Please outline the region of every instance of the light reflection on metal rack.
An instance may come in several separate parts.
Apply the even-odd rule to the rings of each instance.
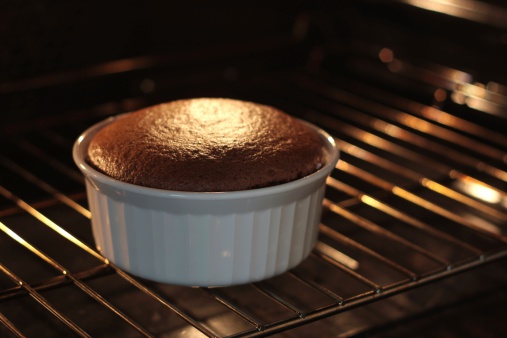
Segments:
[[[501,234],[501,232],[493,225],[485,229],[484,223],[478,223],[452,212],[413,193],[408,190],[393,184],[359,168],[343,161],[338,164],[338,168],[339,168],[372,184],[406,200],[444,217],[452,221],[456,222],[473,229],[487,236],[493,237],[502,241],[507,242],[507,237]]]
[[[402,2],[421,8],[432,11],[478,22],[491,25],[496,25],[500,27],[506,27],[506,23],[504,19],[507,13],[504,9],[482,1],[472,0],[467,1],[447,0],[403,0]]]
[[[334,129],[350,135],[368,144],[376,147],[396,154],[404,158],[412,159],[422,165],[428,165],[436,169],[443,171],[447,171],[452,178],[464,179],[468,176],[446,166],[431,159],[395,144],[387,140],[361,129],[329,117],[317,111],[310,111],[305,115],[307,119],[315,122],[317,121]],[[383,189],[430,210],[459,223],[478,229],[482,229],[485,223],[475,224],[471,221],[421,198],[410,192],[387,181],[374,176],[354,166],[351,166],[342,160],[337,165],[349,173],[354,173],[363,179]],[[486,209],[496,215],[499,215],[501,219],[505,219],[505,214],[466,198],[453,191],[451,198],[459,196],[460,202],[466,202],[482,209]],[[419,182],[421,185],[436,188],[429,180],[422,178]],[[494,226],[489,229],[494,233],[501,233]],[[443,189],[432,189],[441,193]],[[343,150],[347,151],[349,147],[345,146]],[[477,178],[473,180],[480,182]],[[448,192],[448,187],[444,189]],[[489,185],[482,183],[487,187]]]
[[[394,51],[388,48],[381,48],[378,54],[380,61],[386,64],[388,69],[393,73],[427,83],[437,87],[434,93],[435,100],[442,103],[448,97],[447,92],[449,92],[449,98],[455,103],[494,115],[505,117],[507,112],[507,97],[503,94],[505,91],[502,85],[494,82],[490,82],[486,84],[473,82],[473,78],[470,74],[451,68],[433,64],[423,67],[414,65],[407,61],[404,61],[394,57]]]
[[[442,195],[460,202],[485,213],[493,216],[501,220],[507,221],[507,214],[504,213],[487,205],[470,198],[433,180],[423,176],[413,170],[401,165],[385,159],[371,152],[365,150],[345,141],[338,141],[341,149],[343,149],[349,154],[375,164],[379,167],[395,172],[399,175],[408,178],[424,187],[434,191]],[[482,182],[476,182],[476,184],[488,189],[495,190]],[[472,178],[466,176],[455,179],[458,181],[472,180]],[[456,177],[459,176],[451,171],[452,176]]]
[[[357,196],[361,202],[371,206],[378,210],[404,222],[409,225],[421,230],[434,236],[445,240],[461,247],[477,256],[481,253],[481,250],[460,240],[425,223],[390,206],[384,203],[378,199],[368,195],[344,183],[333,178],[329,178],[327,182],[328,186],[344,192],[352,196]]]
[[[120,317],[146,337],[152,337],[152,335],[120,310],[115,307],[98,293],[92,289],[87,285],[77,278],[64,267],[52,258],[26,241],[2,223],[0,223],[0,229],[20,244],[43,260],[50,265],[64,276],[73,282],[74,284],[88,295]],[[65,316],[61,314],[50,304],[28,285],[7,270],[2,267],[3,272],[10,276],[14,280],[25,289],[27,289],[31,296],[35,298],[38,302],[46,308],[76,332],[85,337],[90,337],[82,329]],[[65,232],[60,233],[70,240],[72,237]],[[74,238],[73,242],[77,242]],[[81,246],[85,246],[81,242]]]
[[[323,224],[320,227],[321,233],[335,240],[344,244],[358,249],[406,276],[407,278],[399,281],[399,283],[405,283],[410,280],[416,280],[418,275],[414,272],[409,270],[381,255],[369,248],[341,234],[337,231]],[[325,253],[318,251],[321,257],[327,257],[327,260],[338,266],[352,276],[362,282],[371,287],[373,291],[377,293],[385,287],[376,283],[343,265],[340,261],[333,259],[333,255],[328,255]]]
[[[466,120],[458,116],[450,114],[442,110],[435,107],[423,104],[395,94],[391,92],[357,81],[349,82],[351,91],[360,93],[366,97],[406,112],[437,123],[470,135],[476,137],[486,140],[490,143],[500,146],[507,144],[507,136]],[[326,77],[331,80],[330,76]]]
[[[410,128],[433,136],[439,138],[444,141],[448,141],[466,147],[475,152],[489,157],[494,160],[505,161],[505,153],[501,150],[468,137],[424,120],[422,119],[391,107],[368,100],[358,95],[327,84],[321,81],[314,80],[308,77],[304,76],[302,77],[296,77],[296,83],[303,89],[336,100],[342,106],[346,104],[353,106],[356,110],[365,111],[373,115],[388,119]],[[373,125],[377,120],[380,124],[384,121],[371,119]],[[432,145],[436,145],[439,143],[433,142]],[[336,112],[337,107],[333,108]],[[401,129],[395,129],[397,132]]]
[[[409,241],[364,218],[356,214],[350,212],[336,204],[333,203],[328,200],[324,200],[324,205],[333,212],[349,220],[358,226],[363,228],[371,232],[378,234],[395,242],[399,245],[408,247],[415,252],[417,252],[444,266],[448,266],[449,262],[439,258],[429,251],[416,245]],[[400,265],[396,264],[395,268],[414,279],[418,279],[418,274],[405,268]]]
[[[328,245],[322,242],[318,242],[315,248],[320,254],[328,256],[328,257],[352,270],[357,270],[359,266],[359,262],[356,260],[350,257]]]
[[[0,264],[0,270],[16,284],[20,286],[24,290],[36,301],[78,334],[84,337],[90,337],[88,334],[66,316],[57,310],[43,297],[28,284],[5,266]],[[0,222],[0,230],[2,231],[19,243],[52,265],[54,262],[40,251],[30,244],[9,228]],[[64,276],[67,276],[67,271],[61,271]]]

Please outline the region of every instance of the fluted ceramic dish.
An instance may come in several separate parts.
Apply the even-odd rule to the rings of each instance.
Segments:
[[[74,160],[85,177],[93,234],[98,250],[109,260],[127,272],[143,278],[159,282],[191,286],[226,286],[257,281],[280,274],[294,267],[307,257],[316,243],[326,179],[338,161],[339,151],[332,137],[322,130],[310,125],[320,136],[325,146],[326,164],[315,173],[295,181],[270,187],[243,191],[208,193],[171,191],[144,187],[122,182],[108,177],[89,166],[85,159],[89,142],[97,132],[120,115],[98,123],[84,132],[75,143],[73,149]]]

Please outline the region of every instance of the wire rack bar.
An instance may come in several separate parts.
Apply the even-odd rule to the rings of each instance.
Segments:
[[[169,309],[175,313],[181,318],[204,334],[210,337],[217,337],[218,335],[210,329],[181,310],[176,306],[163,297],[140,282],[114,265],[114,264],[110,262],[109,265],[114,269],[115,273],[133,285],[146,294],[155,299]]]
[[[350,238],[343,235],[337,231],[322,223],[319,228],[321,233],[343,244],[361,251],[380,261],[408,277],[408,279],[415,280],[417,279],[417,274],[411,270],[407,269],[383,256],[371,249],[357,242]],[[333,259],[332,262],[342,268],[357,279],[370,286],[377,292],[383,287],[359,274],[337,261]],[[329,257],[325,252],[320,254]]]
[[[319,121],[319,123],[330,124],[330,128],[339,131],[360,141],[385,151],[387,151],[400,157],[408,159],[425,166],[446,174],[450,177],[465,176],[470,176],[456,169],[454,169],[432,158],[408,149],[386,139],[347,123],[325,115],[316,111],[308,111],[305,116],[315,122]],[[472,168],[477,171],[485,173],[495,178],[503,181],[507,181],[507,172],[499,168],[472,157],[468,154],[458,153],[453,150],[442,152],[456,163]],[[473,178],[482,183],[481,179]],[[355,113],[355,110],[350,111]]]
[[[66,195],[55,188],[43,180],[39,178],[27,170],[23,167],[3,156],[0,156],[0,164],[8,168],[13,172],[17,174],[27,181],[40,188],[45,191],[51,195],[57,200],[66,205],[70,207],[77,212],[86,217],[90,219],[91,215],[90,211],[85,208]]]
[[[397,107],[402,110],[439,124],[459,130],[473,136],[488,140],[488,142],[494,143],[501,147],[507,145],[507,136],[461,118],[458,116],[453,115],[435,107],[426,105],[378,88],[366,84],[357,80],[349,84],[350,91],[359,92],[371,99],[385,103],[389,103],[390,106]]]
[[[318,283],[311,280],[310,280],[301,274],[294,270],[292,270],[287,273],[289,274],[301,282],[309,286],[325,295],[335,301],[336,304],[342,304],[344,303],[344,299],[332,291]]]
[[[351,212],[328,200],[324,200],[325,206],[334,213],[339,215],[349,220],[358,226],[374,233],[376,233],[382,236],[390,239],[404,246],[408,247],[437,262],[445,266],[449,264],[449,262],[440,258],[428,250],[425,249],[382,227],[358,215]],[[410,272],[413,278],[415,277],[414,273]],[[410,271],[406,271],[407,273]]]
[[[40,282],[35,282],[31,284],[31,287],[38,292],[55,288],[67,285],[72,282],[64,275],[60,275],[55,277],[49,278]],[[79,279],[83,281],[96,278],[110,274],[114,271],[106,263],[101,265],[95,266],[83,271],[77,272],[73,274]],[[0,293],[0,300],[6,300],[18,297],[24,295],[25,293],[22,287],[18,285],[14,287],[2,290]]]
[[[346,104],[352,106],[358,110],[367,111],[372,114],[388,118],[398,123],[406,126],[412,129],[425,133],[431,133],[432,137],[437,137],[444,141],[448,141],[454,143],[459,144],[491,158],[493,160],[505,161],[505,153],[501,150],[471,138],[417,117],[376,102],[371,101],[364,97],[348,91],[327,84],[322,81],[317,81],[305,76],[301,77],[296,77],[296,83],[301,86],[308,92],[314,92],[331,98],[342,104]],[[440,148],[442,145],[438,143],[433,143]]]
[[[92,337],[77,325],[69,318],[64,314],[59,311],[49,302],[35,290],[27,283],[10,270],[4,265],[0,263],[0,270],[7,276],[15,283],[28,293],[30,297],[36,301],[68,327],[78,334],[83,337]],[[5,233],[21,244],[25,241],[15,233],[4,224],[0,222],[0,229]]]
[[[300,326],[303,322],[308,323],[334,315],[363,305],[399,294],[409,289],[414,289],[447,277],[458,274],[478,266],[498,260],[507,257],[507,251],[502,251],[481,259],[478,259],[468,264],[456,267],[450,270],[447,270],[440,273],[427,276],[419,280],[394,286],[391,288],[385,289],[373,296],[367,296],[358,298],[353,301],[344,304],[330,305],[319,310],[314,313],[309,313],[303,318],[296,316],[285,320],[283,324],[276,326],[268,326],[264,327],[260,330],[251,330],[229,337],[260,337],[275,334],[281,332]]]
[[[19,137],[15,137],[13,143],[19,148],[38,160],[48,164],[53,168],[59,172],[65,175],[74,181],[82,184],[84,180],[83,176],[79,174],[79,173],[60,161],[50,154],[48,154],[43,150],[29,141]]]
[[[264,329],[264,324],[259,320],[248,313],[243,309],[230,300],[226,296],[221,293],[219,289],[209,288],[200,288],[205,292],[217,301],[248,322],[253,326],[254,326],[256,331],[260,331]]]
[[[454,200],[503,221],[507,221],[507,213],[489,206],[465,195],[453,189],[449,188],[406,167],[395,163],[350,143],[339,139],[337,142],[340,146],[341,150],[353,156],[369,162],[381,168],[394,172],[398,175],[408,178],[416,184],[431,190],[441,195]],[[458,181],[463,182],[472,178],[469,176],[453,174],[453,178]],[[486,184],[481,184],[490,189],[500,192],[501,191]]]
[[[6,327],[13,335],[19,338],[23,338],[26,337],[10,320],[1,313],[0,314],[0,323]]]
[[[257,290],[271,299],[285,308],[297,314],[298,316],[303,317],[306,315],[305,312],[277,293],[269,288],[268,286],[264,285],[263,285],[261,281],[260,283],[254,283],[253,285]]]
[[[474,220],[468,219],[453,212],[415,194],[404,188],[398,186],[381,178],[342,160],[338,163],[337,168],[368,182],[408,201],[455,222],[459,223],[489,237],[503,242],[507,242],[507,237],[498,233],[485,229],[483,224],[474,222]]]
[[[394,208],[384,203],[378,199],[342,182],[330,177],[327,181],[328,186],[339,190],[357,198],[363,203],[368,205],[393,217],[402,221],[407,224],[425,232],[433,236],[444,240],[455,245],[459,246],[475,255],[480,255],[483,251],[446,233],[409,215]]]
[[[64,267],[52,258],[26,241],[2,223],[0,223],[0,229],[20,244],[50,265],[64,276],[73,282],[76,286],[98,302],[113,312],[146,337],[154,337],[141,326],[109,302],[101,295],[77,278]],[[41,302],[51,312],[55,311],[53,307],[45,303],[43,299],[39,299],[39,294],[31,287],[19,280],[18,283],[29,290],[30,294],[37,298],[37,301]],[[73,329],[78,329],[82,331],[78,326],[72,323],[67,324],[67,318],[55,315]],[[1,266],[0,268],[4,270]]]

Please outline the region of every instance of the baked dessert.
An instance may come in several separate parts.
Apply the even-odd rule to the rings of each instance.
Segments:
[[[163,283],[203,287],[236,285],[258,281],[280,274],[296,266],[309,255],[317,241],[326,180],[339,160],[339,150],[332,136],[314,125],[300,122],[273,108],[246,102],[222,99],[194,99],[174,102],[103,120],[85,130],[76,140],[73,149],[75,163],[84,175],[91,216],[91,224],[96,246],[103,256],[120,268],[136,276]],[[171,190],[145,188],[140,182],[147,185]],[[271,184],[277,185],[259,189],[254,188]],[[286,184],[276,183],[294,179]],[[313,171],[302,179],[295,179]],[[210,194],[206,191],[224,191]],[[122,181],[130,180],[134,185]],[[230,189],[249,189],[236,191]]]
[[[275,108],[251,102],[220,98],[198,98],[170,102],[146,108],[126,115],[107,125],[94,136],[88,147],[87,160],[95,169],[117,180],[141,186],[170,190],[193,192],[218,192],[247,190],[271,186],[292,181],[313,173],[325,164],[324,144],[316,131],[306,124]]]

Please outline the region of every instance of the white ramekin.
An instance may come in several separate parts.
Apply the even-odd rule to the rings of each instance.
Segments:
[[[97,248],[106,258],[129,273],[150,280],[166,283],[193,286],[225,286],[262,280],[282,273],[294,267],[307,257],[316,243],[326,179],[338,161],[339,151],[332,137],[325,132],[312,125],[324,142],[327,154],[327,164],[315,173],[295,181],[271,187],[242,191],[212,193],[172,191],[142,187],[112,179],[89,166],[85,160],[89,142],[100,129],[120,116],[110,118],[95,125],[85,131],[74,144],[73,151],[74,160],[85,177],[93,233]]]

